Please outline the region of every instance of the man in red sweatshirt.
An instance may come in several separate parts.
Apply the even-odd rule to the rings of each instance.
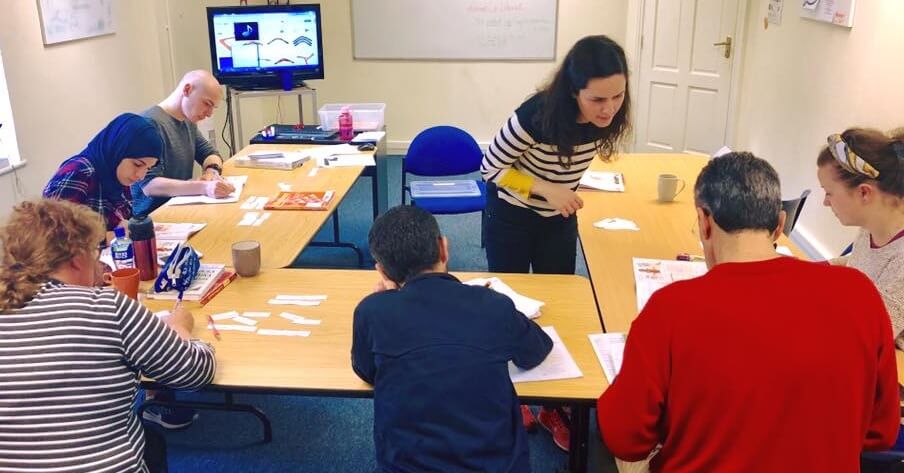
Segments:
[[[598,400],[598,419],[604,443],[616,457],[629,461],[643,460],[660,444],[661,448],[649,463],[653,472],[858,472],[860,451],[887,449],[894,443],[899,426],[899,401],[894,349],[889,317],[879,294],[867,277],[855,270],[802,261],[776,254],[773,245],[783,226],[779,177],[771,165],[749,153],[731,153],[712,160],[702,171],[695,186],[698,227],[710,272],[699,278],[674,283],[654,293],[631,327],[619,376]]]

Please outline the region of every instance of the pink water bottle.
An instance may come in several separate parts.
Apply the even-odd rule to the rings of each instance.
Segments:
[[[348,106],[343,106],[338,117],[339,137],[341,141],[349,141],[354,137],[353,126],[353,121],[352,114]]]

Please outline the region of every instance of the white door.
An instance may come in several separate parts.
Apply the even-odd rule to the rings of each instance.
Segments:
[[[685,152],[711,154],[725,144],[729,106],[732,64],[737,40],[739,0],[644,0],[639,72],[639,89],[635,95],[637,106],[635,116],[636,143],[634,152]]]

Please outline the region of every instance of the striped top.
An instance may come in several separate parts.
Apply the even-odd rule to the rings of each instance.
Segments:
[[[535,94],[520,106],[496,135],[484,155],[481,166],[481,172],[486,182],[498,182],[508,169],[513,168],[524,174],[553,183],[568,185],[571,190],[576,190],[582,176],[598,153],[595,142],[592,137],[596,127],[592,123],[580,124],[584,138],[581,144],[576,145],[571,160],[571,166],[566,168],[560,164],[557,145],[547,144],[538,125],[538,118],[542,110],[542,99],[539,94]],[[532,195],[528,198],[506,188],[498,187],[499,198],[513,205],[531,209],[545,217],[559,215],[558,211],[554,209],[540,196]]]
[[[145,443],[141,424],[133,410],[140,376],[147,376],[173,388],[197,389],[212,381],[216,367],[212,349],[202,342],[183,340],[141,304],[114,290],[66,285],[55,280],[44,284],[32,300],[23,307],[0,314],[0,472],[148,472],[142,458]]]

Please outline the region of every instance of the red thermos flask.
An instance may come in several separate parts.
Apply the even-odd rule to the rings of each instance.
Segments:
[[[157,257],[155,235],[153,222],[149,216],[136,216],[129,220],[129,235],[133,243],[135,266],[139,271],[139,278],[143,281],[154,280],[157,275]]]

